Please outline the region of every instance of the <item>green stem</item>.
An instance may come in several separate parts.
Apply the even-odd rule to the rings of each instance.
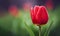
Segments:
[[[28,28],[28,26],[25,21],[25,27],[28,32],[29,32],[30,36],[35,36],[33,32],[29,26]]]
[[[39,36],[41,36],[41,26],[39,26]]]

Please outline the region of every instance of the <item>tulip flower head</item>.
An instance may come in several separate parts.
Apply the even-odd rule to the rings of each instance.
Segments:
[[[36,6],[33,8],[31,8],[30,12],[31,10],[31,17],[33,24],[39,25],[43,25],[47,23],[48,21],[48,13],[46,12],[48,12],[45,7],[46,6]]]

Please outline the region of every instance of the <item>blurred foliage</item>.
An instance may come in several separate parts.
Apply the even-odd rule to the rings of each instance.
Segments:
[[[12,15],[8,14],[4,17],[0,18],[0,36],[33,36],[31,35],[35,36],[38,36],[39,34],[38,35],[39,31],[38,33],[39,29],[38,26],[34,25],[31,20],[30,13],[31,12],[22,10],[20,11],[19,12],[19,16],[17,17],[13,17]],[[53,20],[53,25],[52,23],[51,27],[49,31],[49,34],[47,35],[52,36],[60,36],[60,28],[59,30],[60,24],[60,7],[59,7],[54,10],[48,10],[49,16],[49,20],[47,24],[46,25],[42,25],[42,36],[43,36],[43,35],[46,31],[50,25]]]

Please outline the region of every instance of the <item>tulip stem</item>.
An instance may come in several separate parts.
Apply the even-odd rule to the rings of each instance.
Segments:
[[[39,26],[39,36],[41,36],[41,26]]]

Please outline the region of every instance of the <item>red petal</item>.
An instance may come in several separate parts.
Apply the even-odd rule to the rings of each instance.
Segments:
[[[34,15],[36,16],[37,13],[39,9],[39,6],[35,6],[34,9]]]
[[[42,12],[41,7],[39,7],[39,9],[36,15],[36,18],[38,22],[38,24],[41,24],[41,12],[42,14],[41,10]]]
[[[33,6],[30,11],[31,11],[31,18],[33,23],[35,23],[35,19],[34,12]]]
[[[34,15],[34,10],[32,6],[30,10],[31,14],[32,19]]]
[[[42,23],[41,21],[42,24],[46,24],[48,20],[48,13],[45,7],[43,5],[42,9],[42,13],[41,18],[42,16]]]
[[[47,23],[48,20],[48,16],[46,8],[44,6],[40,6],[40,7],[37,13],[36,18],[39,24],[42,25],[46,23]]]

